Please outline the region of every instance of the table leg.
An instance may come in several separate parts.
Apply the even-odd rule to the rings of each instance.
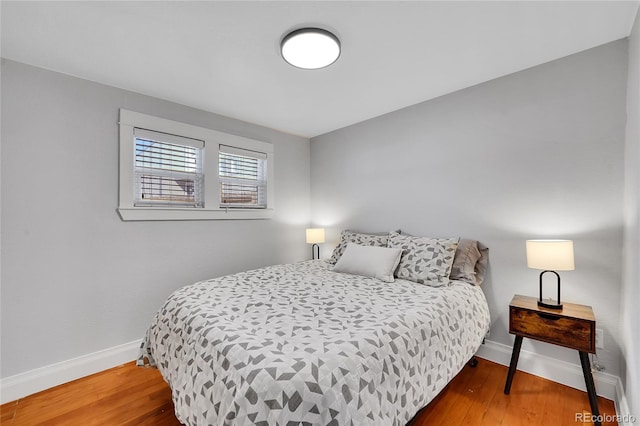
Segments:
[[[597,396],[594,382],[591,370],[588,354],[587,352],[579,351],[580,359],[581,363],[586,386],[591,409],[592,415],[598,417],[599,415],[599,410],[597,400]],[[602,424],[599,422],[594,422],[595,426],[599,426]]]
[[[504,390],[504,394],[509,394],[514,375],[516,371],[520,351],[523,339],[523,337],[516,335],[508,374]]]

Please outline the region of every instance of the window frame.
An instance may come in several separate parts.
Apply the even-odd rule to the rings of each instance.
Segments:
[[[274,147],[272,143],[256,140],[128,110],[121,108],[119,122],[119,199],[118,212],[123,221],[184,220],[262,219],[271,219],[274,213]],[[144,129],[204,141],[204,207],[135,206],[134,185],[135,139],[134,128]],[[220,144],[247,150],[261,152],[267,155],[267,203],[265,208],[220,207],[220,189],[218,155]]]

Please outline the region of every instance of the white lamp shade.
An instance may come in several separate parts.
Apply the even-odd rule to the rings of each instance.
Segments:
[[[527,267],[535,269],[558,271],[567,271],[575,269],[574,258],[573,241],[569,240],[526,240]]]
[[[306,243],[310,244],[323,243],[325,242],[325,232],[324,228],[310,228],[306,229]]]

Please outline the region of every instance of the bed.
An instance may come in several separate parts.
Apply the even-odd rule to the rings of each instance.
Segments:
[[[171,388],[177,418],[185,425],[256,425],[261,426],[292,425],[405,425],[444,388],[477,351],[489,327],[489,311],[481,287],[463,281],[449,280],[443,285],[433,286],[393,277],[393,283],[374,277],[341,272],[329,261],[313,260],[258,269],[200,282],[175,291],[157,313],[142,343],[138,364],[156,366]]]

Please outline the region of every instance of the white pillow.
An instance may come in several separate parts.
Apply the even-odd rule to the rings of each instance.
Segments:
[[[394,282],[394,272],[398,265],[402,254],[402,249],[398,248],[390,248],[374,246],[363,246],[352,243],[348,243],[344,252],[335,265],[332,271],[372,277],[388,282]]]

